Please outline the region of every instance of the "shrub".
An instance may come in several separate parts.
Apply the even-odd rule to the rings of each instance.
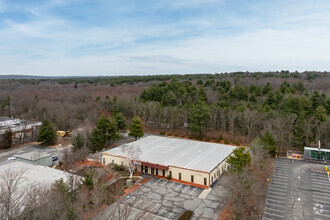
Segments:
[[[175,138],[176,137],[180,136],[178,134],[174,134]]]
[[[229,144],[230,142],[227,140],[224,141],[225,144]]]
[[[183,136],[182,134],[181,138],[185,138],[184,134]]]
[[[194,137],[193,136],[189,136],[189,139],[193,139]]]
[[[114,164],[114,167],[113,167],[115,171],[124,171],[125,169],[126,168],[122,165]]]
[[[200,136],[196,137],[197,140],[201,140],[204,139]]]
[[[187,210],[177,219],[180,220],[189,220],[191,217],[193,213],[191,210]]]
[[[205,141],[208,142],[211,140],[208,138],[206,138]]]
[[[172,179],[172,177],[169,173],[169,175],[167,175],[167,179],[170,180]]]
[[[220,133],[219,138],[220,141],[223,140],[223,137]]]
[[[238,141],[234,142],[235,145],[240,146],[240,142],[236,142]]]
[[[219,139],[216,139],[215,142],[218,143],[222,140]]]
[[[165,132],[160,132],[160,135],[165,135]]]
[[[169,136],[172,136],[172,134],[170,133],[166,134]]]

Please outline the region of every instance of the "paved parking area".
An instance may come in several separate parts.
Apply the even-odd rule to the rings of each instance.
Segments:
[[[324,171],[326,165],[317,163],[297,160],[292,160],[284,158],[279,158],[276,163],[276,164],[271,181],[262,218],[266,220],[271,219],[330,219],[330,179]]]
[[[291,161],[287,160],[279,159],[277,159],[276,164],[271,181],[266,200],[266,205],[264,210],[263,219],[275,219],[280,218],[278,219],[284,218],[284,214],[286,206],[286,200],[288,192],[288,184],[289,176],[291,165]]]
[[[198,198],[199,196],[204,190],[203,188],[196,187],[175,182],[157,178],[153,178],[148,182],[132,193],[125,197],[120,202],[120,206],[122,210],[129,210],[128,219],[132,220],[135,219],[153,219],[164,220],[177,219],[186,210],[191,210],[194,212],[192,219],[217,219],[228,198],[229,193],[226,187],[225,176],[221,177],[219,182],[215,183],[208,195],[205,199]],[[102,219],[105,215],[99,215],[97,219]],[[109,216],[111,211],[109,211],[107,216]]]

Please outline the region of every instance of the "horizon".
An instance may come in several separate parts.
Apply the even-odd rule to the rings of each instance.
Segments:
[[[302,0],[269,2],[258,0],[249,1],[207,0],[184,0],[172,2],[161,0],[156,2],[144,0],[122,1],[60,0],[42,1],[0,0],[0,75],[23,75],[49,77],[85,77],[188,74],[218,73],[243,71],[262,72],[287,70],[291,72],[316,71],[324,72],[330,70],[328,59],[330,55],[330,14],[330,2],[323,0],[318,1]]]

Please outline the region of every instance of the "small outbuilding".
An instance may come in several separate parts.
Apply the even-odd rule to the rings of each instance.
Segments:
[[[37,165],[48,166],[48,167],[53,165],[52,157],[53,156],[49,154],[44,152],[28,152],[30,153],[26,153],[19,155],[16,156],[16,161],[20,161],[23,162]]]
[[[304,159],[316,160],[319,161],[330,162],[330,149],[315,148],[311,147],[305,147],[304,150]]]

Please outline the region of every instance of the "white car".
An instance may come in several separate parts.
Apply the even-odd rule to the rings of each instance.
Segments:
[[[17,156],[15,155],[13,156],[8,158],[8,160],[15,160]]]

